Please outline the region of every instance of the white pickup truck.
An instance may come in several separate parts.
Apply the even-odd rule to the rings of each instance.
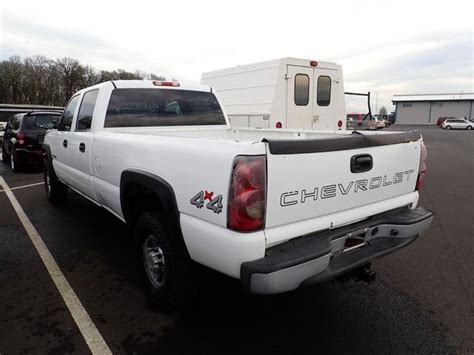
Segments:
[[[187,296],[195,278],[189,272],[193,261],[240,280],[245,291],[261,294],[281,293],[365,268],[375,259],[407,246],[430,225],[433,213],[417,205],[426,169],[426,149],[418,132],[386,132],[312,131],[275,129],[233,128],[211,87],[182,85],[175,81],[109,81],[80,91],[71,98],[55,130],[48,131],[44,141],[45,188],[49,202],[58,203],[65,199],[68,187],[109,211],[129,226],[140,247],[144,274],[151,298],[160,304],[174,305]]]

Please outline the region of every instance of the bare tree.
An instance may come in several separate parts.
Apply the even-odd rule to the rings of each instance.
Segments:
[[[85,87],[91,86],[105,81],[114,80],[143,79],[147,74],[141,71],[129,72],[122,69],[111,71],[103,70],[99,72],[89,65],[82,65],[76,60],[72,58],[65,58],[54,60],[49,59],[44,56],[37,55],[23,59],[18,56],[13,56],[6,60],[0,62],[0,103],[33,104],[56,105],[64,105],[75,92]]]

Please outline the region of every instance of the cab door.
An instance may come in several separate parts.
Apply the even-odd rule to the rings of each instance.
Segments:
[[[70,163],[71,171],[74,187],[79,191],[90,198],[95,199],[95,195],[91,186],[92,164],[92,152],[93,134],[91,130],[93,115],[99,91],[99,89],[95,89],[86,92],[82,95],[80,104],[76,119],[74,122],[74,132],[70,138],[70,149],[71,159]]]
[[[288,65],[287,68],[287,109],[286,128],[312,129],[313,111],[313,96],[314,86],[312,82],[313,81],[314,69],[307,67]]]
[[[80,95],[76,95],[71,98],[64,111],[60,119],[57,130],[48,134],[53,161],[53,165],[55,172],[59,179],[74,187],[71,171],[72,155],[72,148],[70,142],[73,135],[71,131],[74,117],[77,111]]]

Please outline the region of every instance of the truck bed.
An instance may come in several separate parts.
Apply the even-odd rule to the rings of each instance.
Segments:
[[[196,138],[208,140],[228,140],[240,142],[251,142],[255,143],[264,141],[271,142],[278,140],[304,141],[315,140],[329,140],[337,138],[344,138],[353,137],[358,134],[361,137],[378,137],[377,141],[374,145],[382,144],[384,140],[395,142],[400,140],[402,136],[417,138],[420,134],[413,132],[380,131],[376,132],[366,131],[326,130],[315,131],[296,129],[258,129],[252,128],[202,127],[192,127],[188,128],[184,127],[173,127],[169,128],[157,127],[134,127],[132,128],[108,128],[104,131],[109,132],[128,134],[147,135],[187,138]]]

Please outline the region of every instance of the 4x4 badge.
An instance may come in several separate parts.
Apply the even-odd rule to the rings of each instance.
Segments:
[[[221,194],[213,198],[214,192],[209,192],[206,190],[202,190],[190,199],[190,203],[200,209],[204,206],[206,200],[210,201],[206,204],[206,208],[213,211],[214,213],[218,214],[222,212],[223,206],[222,202],[223,198]]]

